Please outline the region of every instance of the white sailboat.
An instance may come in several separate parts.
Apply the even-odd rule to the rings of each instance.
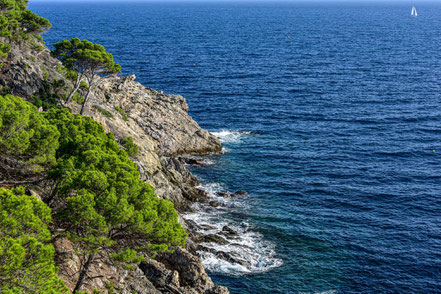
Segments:
[[[416,17],[417,17],[418,13],[417,15],[417,11],[415,7],[416,6],[412,6],[411,16]]]

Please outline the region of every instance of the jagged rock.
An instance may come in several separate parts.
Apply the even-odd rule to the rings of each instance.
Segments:
[[[160,156],[172,156],[181,154],[219,152],[221,151],[221,147],[219,139],[200,127],[188,114],[188,106],[185,99],[181,96],[177,95],[165,95],[160,92],[144,86],[134,80],[132,76],[128,78],[114,76],[105,79],[99,82],[99,88],[94,91],[94,96],[91,100],[91,105],[97,104],[101,106],[116,105],[123,109],[130,120],[137,124],[144,132],[159,143],[158,148],[158,152]]]
[[[227,245],[229,243],[226,239],[219,235],[215,234],[203,234],[198,237],[199,238],[194,239],[195,242],[200,243],[215,243],[223,245]]]
[[[229,227],[228,226],[224,226],[222,229],[222,232],[226,233],[227,235],[236,236],[238,235],[238,233]]]
[[[187,293],[203,293],[207,290],[214,288],[215,286],[211,279],[207,275],[203,266],[199,258],[193,255],[186,250],[178,247],[174,251],[173,253],[168,253],[164,254],[159,257],[159,261],[164,264],[167,269],[172,270],[176,270],[179,274],[179,281],[182,288]]]
[[[173,271],[166,268],[160,263],[154,260],[149,259],[149,260],[140,264],[139,267],[145,275],[153,284],[158,290],[165,291],[169,291],[172,293],[180,294],[183,293],[180,289],[179,291],[180,286],[179,279],[179,275],[177,271]]]
[[[199,165],[203,164],[203,161],[202,160],[190,157],[179,157],[178,159],[182,162],[186,164],[193,165]]]
[[[215,201],[210,201],[209,204],[210,206],[215,208],[220,206],[223,205],[219,202]]]
[[[115,289],[120,289],[118,293],[129,294],[134,292],[145,294],[158,294],[160,293],[144,274],[140,268],[136,267],[132,270],[128,270],[121,267],[115,266],[105,253],[99,256],[100,262],[96,262],[92,265],[90,270],[91,276],[95,276],[96,278],[88,280],[86,284],[82,287],[82,291],[87,291],[91,293],[94,289],[105,289],[107,285],[113,284]],[[57,265],[60,269],[59,274],[64,281],[67,287],[72,291],[78,278],[81,261],[81,257],[77,255],[72,242],[65,238],[59,238],[54,242],[55,252],[55,260]]]
[[[243,195],[247,194],[247,192],[242,190],[239,190],[234,193],[237,195]]]
[[[235,197],[235,195],[227,192],[217,192],[217,196],[218,195],[225,198],[231,198]]]

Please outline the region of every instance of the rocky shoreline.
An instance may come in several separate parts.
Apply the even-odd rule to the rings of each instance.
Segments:
[[[218,233],[209,233],[209,228],[183,217],[183,213],[193,212],[193,203],[204,203],[215,210],[223,204],[213,200],[200,186],[198,179],[187,169],[187,165],[201,164],[199,157],[191,156],[222,152],[222,147],[218,138],[201,128],[188,114],[188,106],[184,97],[177,95],[166,95],[161,92],[146,87],[135,81],[135,75],[123,76],[112,76],[100,80],[97,87],[92,94],[85,114],[102,124],[106,131],[113,133],[118,141],[131,136],[140,151],[131,159],[137,164],[142,179],[154,186],[157,196],[172,201],[180,215],[180,221],[189,236],[186,248],[175,248],[174,252],[162,254],[153,259],[150,258],[131,271],[112,263],[106,253],[99,257],[100,262],[92,268],[93,277],[82,290],[91,291],[95,288],[102,290],[112,285],[120,293],[176,293],[228,293],[227,288],[215,285],[206,272],[197,253],[202,251],[211,253],[231,262],[241,262],[225,252],[219,252],[204,245],[207,241],[225,245],[234,240],[238,233],[226,225]],[[48,82],[64,80],[66,84],[72,84],[57,69],[59,62],[50,55],[50,51],[45,47],[41,52],[30,48],[21,48],[17,46],[12,48],[10,64],[0,74],[0,85],[12,94],[31,100]],[[70,242],[64,238],[55,240],[56,260],[60,270],[59,274],[71,290],[81,262],[81,256],[76,255]],[[74,112],[79,112],[80,104],[72,101],[68,107]],[[221,197],[235,197],[246,192],[239,191],[235,194],[219,193]]]

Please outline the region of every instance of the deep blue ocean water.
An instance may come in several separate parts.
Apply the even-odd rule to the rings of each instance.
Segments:
[[[137,4],[125,2],[109,4],[35,3],[31,0],[30,9],[50,19],[54,26],[44,37],[49,46],[58,41],[75,36],[103,44],[122,66],[124,74],[135,73],[138,81],[153,88],[186,96],[193,117],[200,125],[221,137],[226,154],[210,157],[206,166],[193,168],[207,190],[246,190],[248,195],[234,199],[220,215],[199,217],[225,222],[250,233],[249,254],[256,253],[254,266],[242,268],[220,263],[207,256],[204,261],[216,282],[227,286],[235,293],[441,293],[441,4],[425,3],[417,5],[418,18],[410,18],[411,3],[321,3],[225,3]]]

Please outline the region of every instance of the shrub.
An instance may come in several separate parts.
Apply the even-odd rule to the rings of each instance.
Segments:
[[[54,248],[50,242],[51,236],[48,226],[51,221],[50,208],[42,202],[38,200],[33,196],[24,195],[24,188],[19,188],[11,190],[0,188],[0,279],[1,281],[0,292],[5,293],[69,293],[67,288],[57,275],[57,269],[54,264]]]
[[[133,138],[132,137],[123,138],[121,142],[125,149],[128,155],[132,157],[133,156],[137,154],[139,150],[139,147],[133,142]]]

